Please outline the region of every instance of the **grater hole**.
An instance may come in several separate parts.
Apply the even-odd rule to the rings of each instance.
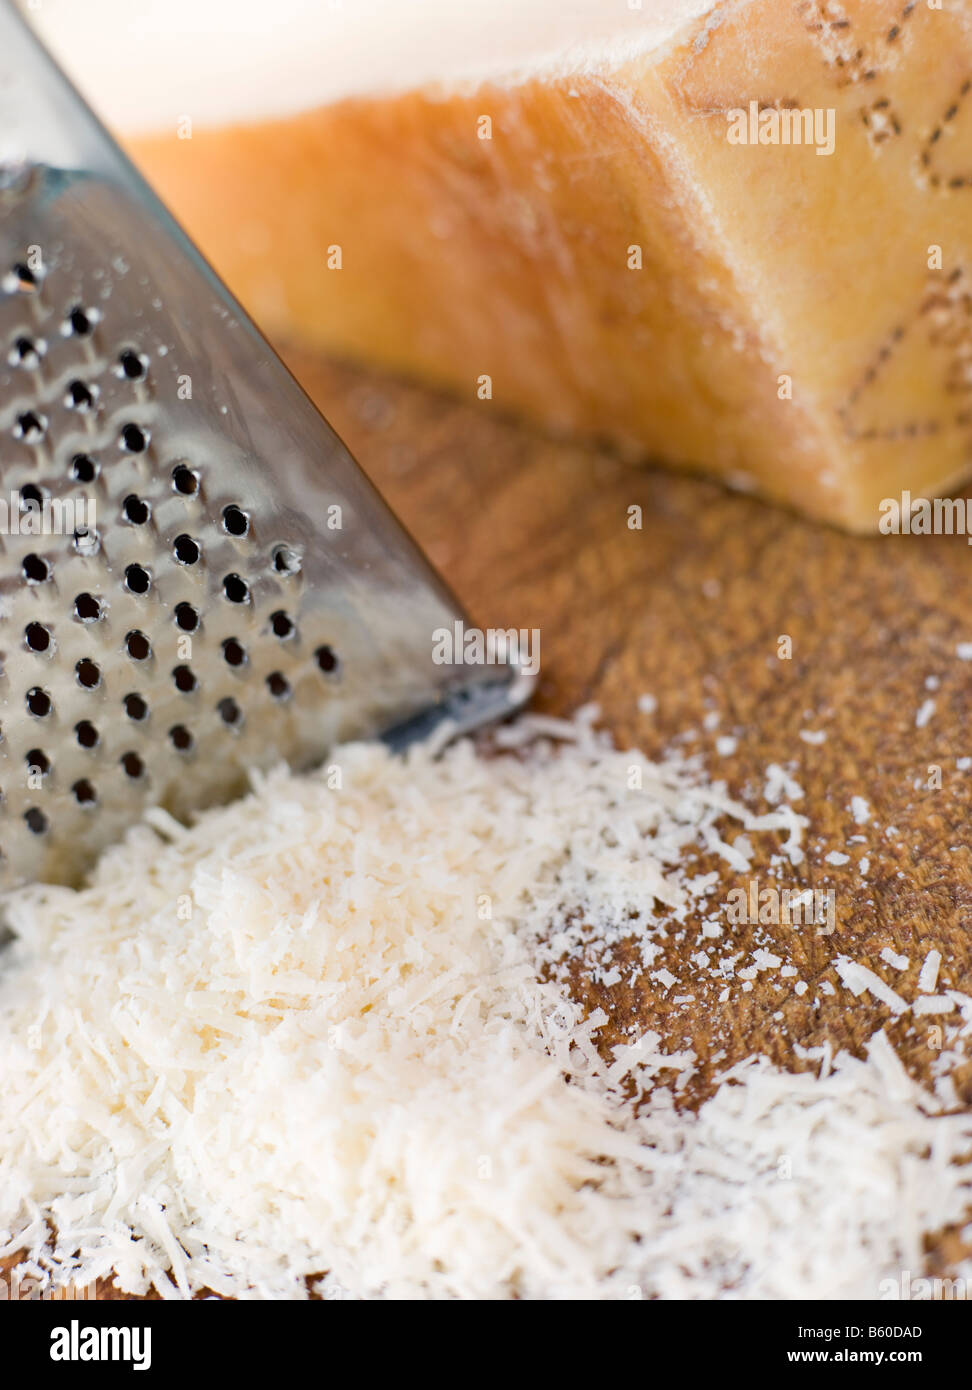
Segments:
[[[25,641],[28,648],[37,653],[43,653],[50,649],[52,640],[50,630],[41,623],[34,622],[29,624],[25,630]]]
[[[85,689],[92,690],[97,688],[101,682],[101,672],[97,664],[86,657],[78,662],[75,667],[76,676],[79,684]]]
[[[250,526],[250,518],[241,508],[235,505],[228,505],[222,512],[223,527],[227,533],[236,537],[243,537],[248,534]]]
[[[103,613],[102,605],[99,599],[89,593],[85,592],[76,596],[74,608],[75,616],[84,623],[91,623],[101,620]]]
[[[35,507],[42,507],[44,500],[44,494],[38,486],[32,483],[26,483],[20,491],[22,510],[26,510],[28,506]]]
[[[222,647],[224,659],[229,666],[239,667],[245,664],[247,660],[247,652],[237,639],[231,638],[223,642]]]
[[[30,714],[38,718],[44,718],[50,715],[54,704],[48,692],[39,687],[34,687],[27,692],[26,699],[27,708]]]
[[[33,749],[26,754],[26,762],[29,772],[35,773],[44,776],[50,771],[50,761],[46,754],[40,749]]]
[[[173,669],[173,679],[177,689],[184,694],[192,693],[197,687],[198,681],[190,667],[183,665]]]
[[[150,437],[148,433],[135,423],[129,423],[124,426],[121,432],[120,441],[121,447],[126,451],[132,453],[141,453],[147,449]]]
[[[90,750],[98,746],[100,740],[100,736],[96,728],[90,721],[82,720],[75,727],[75,734],[78,744],[83,748]]]
[[[197,610],[191,605],[185,602],[181,602],[175,607],[174,614],[177,625],[184,631],[193,632],[199,628],[200,619]]]
[[[190,535],[184,534],[176,538],[173,548],[176,561],[187,566],[195,565],[200,557],[200,546]]]
[[[331,674],[338,668],[338,659],[332,648],[324,644],[315,651],[315,659],[320,670],[326,674]]]
[[[138,630],[133,630],[126,635],[125,643],[128,654],[133,660],[140,661],[147,660],[151,655],[151,644],[145,634]]]
[[[94,481],[98,473],[98,465],[89,455],[79,454],[72,459],[71,466],[71,477],[75,482],[86,484]]]
[[[124,707],[129,718],[137,722],[143,721],[147,718],[149,710],[146,701],[139,694],[133,693],[126,696],[124,700]]]
[[[86,337],[90,335],[99,316],[96,310],[83,308],[80,304],[71,309],[63,326],[62,330],[66,336]]]
[[[194,496],[198,493],[200,485],[199,475],[185,464],[179,464],[173,471],[173,486],[175,491],[184,496]]]
[[[4,288],[9,292],[31,293],[37,288],[38,276],[26,263],[16,262],[4,278]]]
[[[80,555],[90,557],[97,553],[100,546],[100,535],[97,530],[85,528],[74,533],[72,542],[74,551]]]
[[[68,408],[83,411],[91,409],[95,402],[96,389],[81,380],[75,380],[69,383],[65,400],[65,404]]]
[[[285,545],[278,545],[272,553],[272,561],[273,567],[276,572],[289,577],[298,574],[301,568],[301,557],[297,552]]]
[[[193,746],[193,737],[189,730],[183,725],[177,725],[170,729],[169,734],[170,739],[176,749],[181,752],[188,752]]]
[[[33,806],[24,813],[24,819],[29,829],[34,835],[43,835],[48,829],[48,819],[44,812]]]
[[[47,418],[42,413],[29,410],[18,416],[14,429],[14,436],[28,442],[36,441],[44,436],[48,423]]]
[[[249,602],[250,592],[247,584],[238,574],[230,574],[223,579],[223,588],[225,596],[229,601],[240,604]]]
[[[132,349],[124,349],[119,356],[119,370],[121,375],[130,380],[134,381],[143,379],[147,372],[148,362],[147,358]]]
[[[151,575],[144,567],[136,563],[128,566],[125,571],[125,583],[129,591],[137,595],[145,595],[151,587]]]
[[[295,624],[292,618],[285,612],[281,610],[271,616],[271,627],[275,636],[282,640],[292,637],[295,631]]]
[[[141,778],[145,772],[145,767],[143,761],[137,753],[133,752],[127,752],[120,760],[122,767],[129,778],[136,779]]]
[[[123,502],[123,513],[127,521],[134,525],[142,526],[150,520],[151,510],[149,503],[134,494],[130,494]]]
[[[72,790],[74,796],[79,805],[92,805],[96,802],[97,798],[95,789],[89,780],[83,778],[74,783]]]
[[[236,701],[231,697],[226,697],[219,702],[217,709],[220,717],[228,727],[237,727],[242,721],[242,711]]]
[[[289,697],[291,693],[291,688],[289,682],[283,674],[279,672],[273,672],[267,678],[266,683],[272,698],[279,700],[283,700]]]
[[[25,336],[18,336],[15,341],[8,355],[8,363],[12,366],[24,366],[30,368],[38,367],[41,357],[46,353],[46,345],[43,340],[35,340]]]
[[[50,568],[47,562],[35,554],[30,554],[23,559],[22,566],[23,579],[30,584],[39,584],[45,582],[50,576]]]

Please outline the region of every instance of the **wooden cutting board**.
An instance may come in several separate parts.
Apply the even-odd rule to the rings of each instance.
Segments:
[[[884,1026],[915,1076],[929,1080],[938,1048],[937,1018],[894,1020],[887,1007],[843,988],[832,964],[840,953],[872,967],[909,1000],[915,997],[919,967],[932,947],[943,953],[939,984],[972,993],[972,855],[969,838],[972,760],[972,663],[956,656],[958,643],[972,643],[972,551],[963,536],[851,538],[705,481],[621,463],[604,452],[541,438],[504,419],[494,402],[458,402],[361,371],[291,353],[290,365],[481,626],[540,628],[542,671],[537,708],[562,715],[595,701],[616,740],[658,754],[674,745],[699,755],[710,776],[724,778],[733,794],[760,805],[768,764],[783,765],[804,790],[796,807],[809,818],[806,861],[792,870],[791,885],[835,889],[838,931],[826,938],[799,926],[734,927],[717,950],[746,957],[765,944],[798,968],[796,979],[769,970],[721,1003],[722,986],[690,961],[699,946],[697,921],[671,934],[653,970],[667,968],[679,983],[667,989],[658,981],[607,988],[580,981],[577,988],[611,1017],[605,1041],[623,1037],[631,1025],[660,1032],[668,1049],[693,1048],[703,1064],[685,1102],[701,1099],[717,1071],[757,1051],[792,1067],[794,1043],[862,1049],[875,1030]],[[960,1248],[954,1232],[931,1246],[936,1271]],[[971,1064],[954,1077],[961,1102],[972,1109]],[[879,953],[888,946],[911,961],[904,973],[886,967]],[[867,800],[872,819],[860,826],[851,810],[854,796]],[[699,862],[719,870],[725,892],[741,883],[721,863]],[[656,697],[655,713],[638,712],[642,693]],[[717,752],[716,739],[736,738],[735,752]],[[629,527],[632,507],[641,508],[642,529]]]

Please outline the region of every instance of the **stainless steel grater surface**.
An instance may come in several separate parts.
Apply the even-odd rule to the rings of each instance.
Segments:
[[[463,618],[461,612],[326,423],[5,0],[0,0],[0,523],[0,853],[0,888],[24,880],[71,882],[150,805],[161,804],[180,817],[242,791],[248,769],[286,760],[299,768],[318,762],[334,742],[400,728],[425,730],[446,716],[465,729],[508,712],[524,699],[530,685],[511,668],[457,668],[433,663],[433,632]],[[95,502],[94,527],[79,508]]]

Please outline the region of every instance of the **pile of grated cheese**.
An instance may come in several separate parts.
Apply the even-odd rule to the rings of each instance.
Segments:
[[[111,1276],[125,1292],[303,1298],[311,1289],[330,1297],[875,1297],[881,1278],[923,1269],[922,1234],[965,1219],[972,1192],[972,1117],[950,1114],[908,1078],[882,1033],[864,1060],[821,1054],[818,1073],[786,1074],[757,1059],[733,1070],[696,1114],[676,1102],[694,1059],[650,1033],[610,1052],[596,1046],[605,1015],[581,1016],[557,970],[579,921],[604,943],[649,938],[662,917],[690,917],[707,885],[685,867],[692,849],[740,853],[725,841],[726,824],[798,846],[802,822],[785,804],[755,815],[678,758],[656,765],[596,734],[589,713],[573,722],[522,719],[487,758],[468,742],[393,756],[378,744],[344,746],[321,773],[299,778],[282,770],[256,781],[250,797],[184,828],[159,811],[103,860],[86,889],[32,888],[12,896],[6,912],[17,939],[0,954],[0,1252],[61,1283]]]

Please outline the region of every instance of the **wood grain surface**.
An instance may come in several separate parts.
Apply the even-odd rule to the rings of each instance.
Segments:
[[[481,626],[540,628],[542,668],[537,707],[561,715],[596,701],[615,740],[657,755],[674,746],[699,755],[711,776],[725,779],[733,794],[759,805],[769,763],[784,766],[805,791],[795,807],[810,820],[806,861],[790,871],[789,883],[835,890],[837,929],[830,937],[792,926],[733,927],[715,954],[749,953],[768,942],[808,986],[802,995],[774,969],[720,1003],[722,985],[690,960],[702,945],[697,920],[671,931],[653,971],[666,967],[679,982],[669,990],[649,979],[604,989],[579,980],[578,988],[611,1016],[604,1040],[623,1036],[630,1025],[659,1031],[669,1050],[692,1046],[703,1065],[684,1102],[697,1102],[722,1068],[757,1051],[793,1067],[794,1043],[862,1049],[876,1029],[885,1027],[914,1076],[929,1080],[939,1044],[938,1017],[894,1019],[886,1006],[843,988],[832,964],[841,953],[872,967],[909,1000],[916,996],[918,968],[932,947],[943,953],[939,985],[972,993],[972,864],[968,831],[972,784],[970,709],[972,662],[958,659],[957,644],[972,643],[971,551],[964,536],[852,538],[710,483],[619,462],[606,453],[533,435],[505,419],[496,401],[454,401],[349,367],[291,353],[290,365]],[[954,1232],[930,1243],[931,1269],[942,1269],[959,1248]],[[961,1105],[972,1107],[972,1063],[954,1076]],[[908,971],[892,971],[879,958],[884,946],[910,958]],[[850,805],[856,796],[870,803],[871,820],[857,825]],[[749,880],[702,860],[719,871],[726,891]],[[639,713],[637,699],[646,692],[658,700],[654,714]],[[719,755],[716,739],[735,737],[735,752]],[[628,528],[632,506],[642,508],[642,530]],[[778,656],[782,636],[792,639],[792,657]],[[935,702],[921,728],[916,714],[928,700]]]

